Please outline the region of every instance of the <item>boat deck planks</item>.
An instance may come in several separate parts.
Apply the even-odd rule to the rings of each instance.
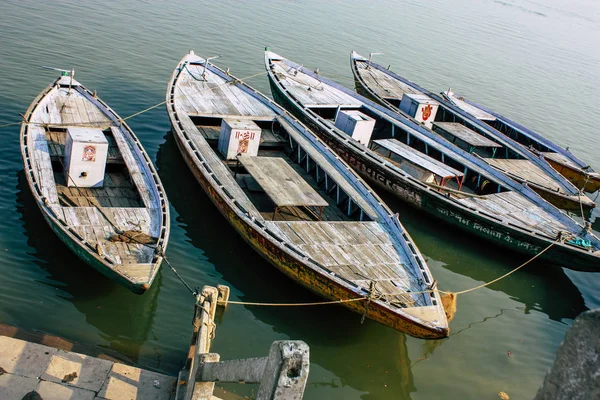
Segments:
[[[485,158],[485,161],[492,166],[502,171],[518,177],[526,181],[535,183],[539,185],[557,192],[563,192],[560,186],[553,180],[541,169],[531,161],[523,159],[501,159]]]
[[[402,82],[397,81],[388,75],[374,68],[367,68],[368,62],[366,61],[357,61],[356,64],[361,77],[371,89],[375,91],[380,96],[384,98],[401,100],[405,93],[414,94],[421,94],[421,92]]]
[[[517,193],[511,192],[501,192],[503,193],[492,194],[477,198],[471,197],[458,200],[461,203],[478,210],[484,211],[493,216],[500,219],[505,222],[517,225],[532,230],[538,231],[551,237],[556,237],[560,231],[568,231],[567,227],[563,225],[541,208],[529,202]]]
[[[504,146],[497,143],[476,132],[460,123],[450,122],[434,122],[432,126],[441,128],[445,132],[457,138],[474,147],[502,148]]]
[[[59,88],[42,101],[46,104],[40,104],[39,110],[43,113],[40,116],[41,122],[51,125],[70,125],[102,127],[109,127],[112,123],[109,118],[99,110],[74,87],[70,91],[66,88]]]
[[[285,159],[278,157],[254,157],[240,156],[239,161],[249,172],[273,201],[277,207],[294,206],[311,206],[324,207],[329,204],[291,167]]]
[[[320,81],[306,75],[301,74],[294,76],[286,72],[285,67],[274,60],[275,72],[280,71],[279,76],[281,79],[281,83],[289,92],[293,96],[299,99],[299,101],[309,107],[331,106],[340,104],[343,107],[360,107],[360,103],[350,96],[336,89],[326,86],[320,85]]]
[[[249,100],[251,96],[234,86],[227,84],[225,80],[213,74],[206,74],[206,82],[197,81],[202,75],[204,66],[196,64],[187,64],[184,71],[180,74],[174,95],[177,99],[177,107],[182,109],[186,115],[203,115],[207,116],[214,115],[248,116],[255,117],[275,116],[274,112],[263,104]]]
[[[426,155],[421,153],[414,149],[395,139],[379,139],[372,142],[388,150],[406,160],[440,177],[462,177],[463,173],[449,166]]]
[[[463,98],[455,96],[452,96],[450,101],[467,113],[474,116],[476,118],[483,121],[495,121],[497,118],[493,115],[489,113],[484,110],[474,106],[463,100]]]
[[[541,152],[544,158],[558,162],[573,167],[571,168],[580,169],[580,167],[570,159],[562,154],[555,152]]]
[[[398,253],[393,244],[377,222],[298,222],[268,221],[266,226],[276,227],[284,234],[286,239],[295,244],[310,257],[343,278],[351,281],[365,289],[369,288],[370,282],[374,281],[388,298],[407,303],[416,301],[406,291],[409,287],[414,287],[417,277],[409,274],[407,269],[402,267],[405,260],[401,260]],[[351,237],[348,232],[353,232]]]

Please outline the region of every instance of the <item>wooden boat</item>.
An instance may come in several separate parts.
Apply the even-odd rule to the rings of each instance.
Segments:
[[[28,183],[36,201],[50,227],[77,256],[104,275],[139,295],[150,287],[158,272],[169,237],[169,212],[167,198],[151,161],[134,133],[108,105],[74,79],[72,71],[60,77],[37,96],[25,114],[21,129],[21,151]]]
[[[302,120],[343,159],[370,182],[393,193],[411,205],[426,212],[432,216],[497,244],[528,255],[536,255],[552,243],[553,245],[539,257],[549,262],[578,270],[600,271],[600,241],[591,232],[589,223],[584,227],[540,197],[527,186],[516,183],[478,158],[459,148],[420,124],[370,100],[302,66],[266,50],[265,61],[274,99]],[[375,122],[368,137],[363,130],[359,132],[346,122],[348,115],[356,115],[355,126]]]
[[[282,108],[241,81],[191,52],[180,61],[168,84],[166,102],[176,141],[183,157],[198,181],[220,212],[252,248],[287,276],[327,299],[334,301],[365,298],[370,300],[343,302],[345,306],[369,318],[416,337],[427,338],[447,337],[449,331],[447,322],[435,282],[421,254],[399,221],[362,180],[322,142]]]
[[[596,172],[587,164],[577,158],[568,148],[564,149],[543,136],[497,113],[457,95],[449,90],[442,93],[443,98],[459,108],[478,121],[482,121],[497,131],[509,137],[525,146],[535,154],[542,157],[560,173],[578,188],[590,193],[600,190],[600,174]]]
[[[357,92],[405,116],[413,118],[457,146],[481,158],[490,165],[520,183],[525,182],[541,196],[559,208],[577,211],[595,208],[595,203],[582,193],[568,180],[557,172],[545,159],[534,154],[514,139],[514,135],[507,136],[481,121],[473,118],[462,110],[447,102],[439,96],[352,51],[351,64]],[[422,115],[411,115],[415,110],[409,106],[416,102],[427,103],[432,115],[423,120]]]

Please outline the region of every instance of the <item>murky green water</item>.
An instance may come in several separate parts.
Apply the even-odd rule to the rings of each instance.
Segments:
[[[180,58],[191,48],[201,55],[222,55],[217,63],[241,78],[263,71],[263,46],[312,67],[350,87],[352,83],[349,61],[350,50],[384,52],[377,61],[430,89],[441,90],[449,87],[540,131],[600,169],[598,126],[600,66],[600,6],[593,0],[575,2],[510,0],[302,1],[265,0],[204,2],[194,1],[0,1],[0,124],[15,121],[39,92],[56,77],[40,65],[76,69],[76,77],[124,117],[164,100],[167,79]],[[600,306],[600,275],[567,271],[537,263],[490,287],[460,297],[450,339],[432,342],[414,339],[372,322],[361,325],[359,316],[336,306],[286,309],[230,306],[219,323],[213,349],[225,358],[263,356],[274,339],[304,339],[311,347],[311,371],[305,399],[494,399],[501,390],[516,398],[533,398],[570,323],[583,310]],[[25,181],[18,145],[18,126],[0,129],[3,150],[0,165],[0,323],[46,332],[78,342],[116,350],[136,365],[175,375],[186,357],[191,328],[192,297],[166,267],[145,296],[134,296],[82,264],[51,232],[33,201]],[[193,286],[228,284],[234,300],[302,303],[319,299],[287,279],[251,251],[219,215],[187,169],[169,132],[169,120],[162,106],[129,121],[156,164],[171,202],[172,230],[167,256]],[[462,290],[496,278],[525,260],[448,229],[389,198],[426,258],[442,290]],[[248,82],[268,94],[267,79],[261,75]],[[252,395],[252,386],[234,386],[236,393]]]

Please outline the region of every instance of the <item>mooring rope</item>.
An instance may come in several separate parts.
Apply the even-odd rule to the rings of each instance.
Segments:
[[[436,292],[451,295],[458,295],[467,293],[488,286],[501,280],[516,272],[530,263],[543,254],[556,244],[563,241],[564,239],[561,234],[557,239],[531,258],[509,272],[493,280],[469,289],[464,290],[457,292],[449,292],[436,289],[415,292],[393,293],[379,293],[374,296],[370,294],[366,296],[348,299],[305,303],[268,303],[254,302],[232,301],[219,301],[218,305],[226,305],[230,304],[250,306],[285,307],[310,306],[315,306],[336,304],[354,302],[367,300],[368,301],[378,300],[383,297],[399,295],[409,295],[433,293]]]
[[[79,126],[100,125],[110,123],[110,121],[93,121],[82,123],[71,123],[67,124],[63,123],[54,124],[50,123],[46,123],[26,122],[21,121],[17,122],[13,122],[2,125],[0,125],[0,129],[23,123],[30,125],[48,126],[59,127]],[[241,78],[235,78],[231,81],[225,82],[221,84],[205,88],[196,92],[196,94],[216,89],[230,84],[243,83],[247,80],[267,73],[267,70],[259,73]],[[117,119],[118,123],[123,123],[123,122],[152,110],[167,103],[167,100],[165,100],[126,117]],[[188,94],[182,94],[176,98],[188,97]]]

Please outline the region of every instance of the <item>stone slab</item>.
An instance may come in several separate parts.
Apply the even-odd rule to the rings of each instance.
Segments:
[[[20,400],[28,393],[34,390],[38,384],[38,380],[35,378],[31,378],[8,374],[0,375],[0,399],[5,400],[13,400],[11,399]]]
[[[49,347],[31,343],[8,337],[0,336],[0,365],[5,371],[9,373],[26,377],[37,378],[40,376],[49,364],[51,359],[59,350]]]
[[[90,390],[97,392],[101,390],[103,384],[107,378],[113,364],[112,362],[76,353],[67,352],[60,350],[51,359],[49,365],[41,376],[41,379],[58,383],[64,383],[63,380],[67,375],[76,373],[77,376],[65,384]]]
[[[177,378],[121,364],[114,364],[110,373],[101,390],[98,394],[99,398],[111,400],[168,400],[172,398],[175,392],[176,379]]]
[[[84,389],[46,381],[40,381],[35,391],[40,395],[43,400],[63,400],[67,399],[80,400],[94,400],[96,393],[92,391]]]

